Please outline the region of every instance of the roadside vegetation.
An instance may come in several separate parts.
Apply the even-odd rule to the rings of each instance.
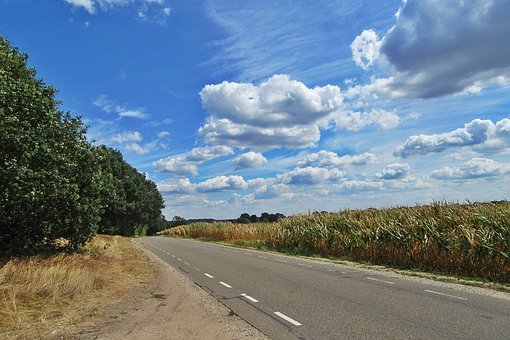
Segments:
[[[56,98],[57,90],[37,77],[36,70],[27,66],[28,56],[20,52],[0,35],[0,256],[30,255],[55,248],[55,240],[62,238],[66,240],[65,250],[72,251],[78,250],[99,231],[107,234],[130,235],[153,233],[165,222],[161,212],[163,199],[155,184],[126,162],[120,152],[102,145],[96,146],[86,139],[86,129],[79,116],[73,116],[60,110],[60,103]]]
[[[296,254],[341,258],[403,268],[445,273],[506,283],[510,282],[510,202],[504,202],[457,204],[439,203],[428,205],[382,209],[346,210],[334,213],[318,212],[306,215],[298,215],[280,219],[276,222],[267,224],[212,223],[200,223],[168,229],[158,234],[167,236],[196,238],[226,242],[242,246],[249,246]]]
[[[150,261],[141,251],[132,244],[129,238],[114,236],[99,235],[85,246],[82,253],[67,254],[63,253],[51,255],[14,258],[4,262],[0,269],[0,338],[7,339],[52,338],[67,338],[89,317],[96,315],[108,304],[118,301],[131,290],[152,280],[154,273]]]

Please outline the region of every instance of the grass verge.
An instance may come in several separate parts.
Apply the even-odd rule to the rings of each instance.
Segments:
[[[108,304],[116,302],[137,286],[150,282],[154,276],[154,271],[148,258],[132,244],[129,238],[98,235],[86,246],[83,254],[62,254],[9,259],[3,260],[0,269],[0,338],[13,339],[65,337],[89,317],[99,312]]]

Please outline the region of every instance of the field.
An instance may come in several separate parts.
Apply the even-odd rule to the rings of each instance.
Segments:
[[[199,223],[165,230],[160,235],[195,238],[226,242],[243,246],[250,246],[296,254],[341,258],[409,269],[416,269],[477,278],[506,283],[510,281],[510,202],[505,202],[460,204],[438,203],[422,206],[359,210],[345,210],[334,213],[317,213],[293,216],[268,224]]]
[[[88,244],[83,254],[62,254],[4,260],[0,265],[0,339],[55,338],[67,338],[68,332],[91,316],[95,315],[107,304],[120,299],[131,289],[151,279],[153,272],[145,255],[133,246],[128,238],[98,235]]]

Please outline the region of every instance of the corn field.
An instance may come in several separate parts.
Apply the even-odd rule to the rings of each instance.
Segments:
[[[404,268],[413,268],[487,279],[508,283],[510,279],[510,202],[498,202],[496,203],[481,203],[459,204],[436,203],[429,205],[385,209],[345,210],[335,213],[317,213],[293,216],[268,224],[199,223],[165,230],[160,234],[177,237],[201,238],[226,242],[260,246],[279,251],[310,255],[316,254],[325,257],[337,257]]]

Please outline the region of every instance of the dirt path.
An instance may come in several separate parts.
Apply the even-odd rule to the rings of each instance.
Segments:
[[[237,316],[232,314],[229,309],[220,303],[182,274],[162,261],[153,254],[144,250],[146,255],[150,258],[156,267],[157,273],[155,282],[137,289],[121,302],[107,307],[104,313],[83,324],[77,338],[82,339],[220,339],[268,339],[259,331]]]

